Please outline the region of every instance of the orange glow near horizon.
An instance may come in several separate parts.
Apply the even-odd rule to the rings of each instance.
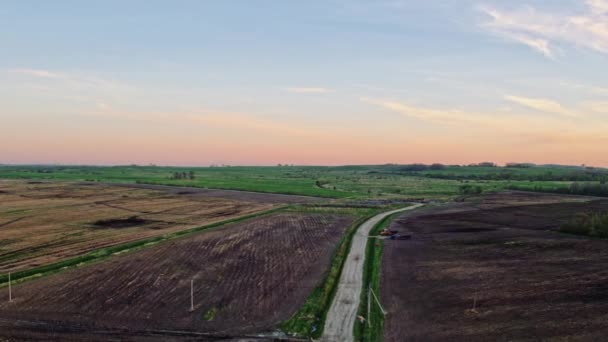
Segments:
[[[569,137],[526,136],[515,138],[489,134],[475,137],[426,135],[422,137],[408,134],[388,137],[376,136],[327,136],[311,138],[307,136],[274,136],[265,131],[247,132],[243,131],[227,132],[224,138],[214,135],[181,135],[177,132],[168,132],[161,136],[140,132],[131,134],[92,132],[86,134],[68,135],[50,130],[29,135],[0,136],[0,153],[3,163],[26,164],[83,164],[106,165],[145,164],[202,166],[218,164],[237,165],[274,165],[281,163],[304,165],[329,165],[407,163],[425,163],[466,164],[483,161],[491,161],[501,164],[509,162],[523,162],[607,166],[608,162],[601,143],[589,142],[574,143]]]

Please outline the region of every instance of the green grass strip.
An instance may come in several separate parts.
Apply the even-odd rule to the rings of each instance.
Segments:
[[[229,224],[239,222],[253,218],[270,214],[289,207],[279,207],[273,209],[223,221],[217,222],[202,226],[162,235],[143,239],[103,248],[88,253],[83,255],[34,268],[11,273],[11,284],[19,283],[24,281],[49,275],[71,268],[77,267],[95,262],[100,261],[113,255],[129,252],[149,247],[168,240],[174,239]],[[0,288],[8,286],[8,274],[0,275]]]

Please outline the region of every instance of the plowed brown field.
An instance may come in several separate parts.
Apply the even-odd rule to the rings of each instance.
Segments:
[[[290,317],[302,304],[321,279],[330,264],[332,252],[353,218],[328,214],[283,213],[264,216],[170,241],[142,250],[111,258],[105,261],[31,281],[14,287],[15,302],[0,302],[0,337],[22,339],[44,336],[50,339],[65,339],[76,336],[85,336],[89,339],[119,335],[122,328],[126,337],[138,331],[145,334],[161,330],[199,331],[230,335],[268,330]],[[190,280],[194,281],[194,311],[190,310]]]
[[[99,184],[83,184],[59,182],[42,182],[6,181],[0,180],[0,274],[34,267],[75,256],[103,247],[200,226],[241,216],[269,209],[276,205],[260,202],[246,202],[237,200],[183,195],[152,190],[129,188]],[[133,220],[132,224],[111,226],[95,225],[97,221],[126,219],[135,216],[142,220]]]
[[[557,229],[577,214],[583,212],[599,212],[608,210],[608,201],[582,197],[537,194],[516,192],[488,195],[465,202],[421,210],[404,216],[393,222],[391,228],[412,234],[411,241],[386,241],[382,263],[381,293],[388,315],[385,322],[384,341],[602,341],[608,333],[608,273],[605,268],[608,261],[608,241],[557,233]]]

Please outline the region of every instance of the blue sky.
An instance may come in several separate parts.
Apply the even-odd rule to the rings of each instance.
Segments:
[[[434,162],[467,163],[481,160],[608,164],[602,148],[608,140],[608,0],[498,1],[439,0],[431,1],[91,1],[6,1],[0,9],[0,118],[3,122],[0,140],[0,163],[148,163],[189,165],[228,164],[335,164],[401,162]]]

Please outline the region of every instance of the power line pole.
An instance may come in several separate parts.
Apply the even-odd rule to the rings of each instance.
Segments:
[[[11,274],[9,271],[8,280],[9,296],[9,302],[12,302],[12,291],[11,278]]]
[[[387,314],[387,313],[382,306],[379,300],[373,290],[370,288],[372,294],[375,300],[383,315],[386,316]]]
[[[191,281],[191,306],[190,311],[194,311],[194,306],[193,289],[193,278]]]
[[[371,286],[368,286],[367,297],[367,313],[368,327],[371,328]]]

